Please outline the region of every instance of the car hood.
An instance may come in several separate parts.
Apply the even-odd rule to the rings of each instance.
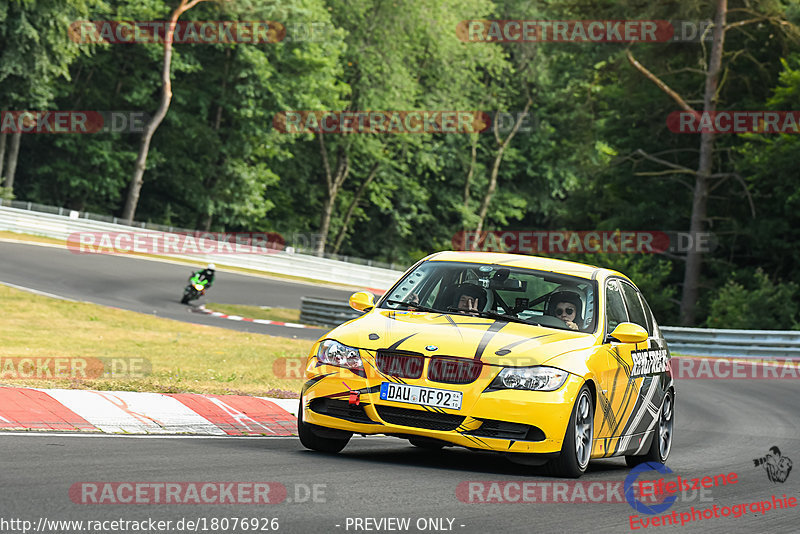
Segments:
[[[375,309],[370,313],[337,327],[324,337],[366,350],[389,349],[414,352],[429,356],[453,356],[479,359],[488,364],[516,366],[538,365],[561,354],[590,347],[595,344],[595,335],[457,314],[446,314]]]

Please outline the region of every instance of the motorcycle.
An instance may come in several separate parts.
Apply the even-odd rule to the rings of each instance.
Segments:
[[[209,280],[199,280],[199,276],[195,274],[189,281],[189,283],[184,290],[184,293],[181,302],[183,304],[187,304],[192,300],[197,299],[205,294],[205,287]]]

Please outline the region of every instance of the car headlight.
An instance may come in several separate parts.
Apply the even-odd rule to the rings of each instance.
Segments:
[[[347,346],[334,340],[325,340],[319,346],[316,357],[320,363],[350,369],[350,370],[364,372],[362,360],[358,349]]]
[[[553,391],[559,389],[566,381],[568,374],[567,372],[557,368],[542,366],[535,366],[533,367],[509,367],[503,368],[487,389],[486,391],[504,389],[516,389],[538,391]]]

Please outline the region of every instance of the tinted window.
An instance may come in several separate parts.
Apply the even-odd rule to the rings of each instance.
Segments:
[[[622,290],[630,321],[631,322],[640,326],[649,332],[643,308],[637,292],[633,286],[624,282],[621,282]]]
[[[530,323],[546,327],[573,330],[572,325],[582,332],[593,332],[597,327],[596,291],[597,283],[591,280],[562,274],[519,267],[466,262],[428,261],[419,265],[396,284],[379,304],[380,309],[407,310],[417,304],[428,308],[427,312],[465,314],[469,315],[484,312],[506,314]],[[459,309],[462,296],[472,296],[478,299],[475,310]],[[561,303],[568,304],[562,310],[570,309],[571,319],[563,319],[556,313]]]
[[[607,283],[606,290],[606,309],[608,329],[609,334],[620,323],[628,321],[628,319],[620,289],[616,280],[612,280]]]
[[[646,320],[648,321],[648,331],[650,335],[657,338],[662,338],[658,328],[657,324],[650,308],[642,294],[640,292],[640,299],[643,305],[645,313]]]

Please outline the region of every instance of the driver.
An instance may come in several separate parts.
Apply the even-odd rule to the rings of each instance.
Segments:
[[[488,298],[486,290],[472,283],[463,283],[455,288],[454,295],[454,299],[452,307],[465,312],[476,313],[482,310],[486,305]]]
[[[564,322],[568,328],[575,330],[579,330],[582,323],[581,311],[582,307],[582,301],[578,295],[570,291],[559,291],[550,296],[548,314],[555,316]]]

